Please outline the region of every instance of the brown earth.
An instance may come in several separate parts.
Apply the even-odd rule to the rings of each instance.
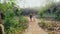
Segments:
[[[29,27],[22,33],[25,34],[49,34],[45,31],[40,27],[39,28],[38,21],[41,21],[36,18],[33,18],[33,21],[30,21],[29,17],[27,17],[29,21]]]

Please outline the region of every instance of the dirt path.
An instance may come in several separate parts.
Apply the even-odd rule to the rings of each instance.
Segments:
[[[35,18],[34,17],[35,21],[31,22],[30,23],[29,17],[27,17],[29,21],[29,26],[25,31],[23,34],[47,34],[47,32],[46,32],[41,28],[38,26],[38,20]]]

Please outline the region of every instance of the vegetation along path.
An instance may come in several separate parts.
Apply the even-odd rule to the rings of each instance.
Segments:
[[[30,17],[27,17],[29,21],[29,27],[22,33],[25,34],[47,34],[47,32],[45,32],[42,28],[38,26],[38,19],[36,18],[32,18],[36,20],[31,22],[29,18]]]

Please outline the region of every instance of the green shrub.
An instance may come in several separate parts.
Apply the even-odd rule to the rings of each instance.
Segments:
[[[60,6],[56,11],[56,13],[55,11],[56,17],[55,18],[59,20],[60,20]]]
[[[19,20],[15,18],[5,18],[4,22],[5,32],[6,34],[10,33],[8,34],[14,34],[12,33],[17,34],[14,32],[16,32],[20,33],[29,26],[27,25],[28,21],[25,19],[27,18],[21,17],[20,16],[20,20]],[[18,32],[18,31],[19,31],[20,32]]]
[[[0,5],[0,6],[2,6],[1,8],[4,8],[5,7],[5,10],[3,11],[3,9],[1,9],[2,11],[4,12],[5,18],[3,21],[4,23],[5,34],[18,34],[19,33],[20,34],[24,29],[26,29],[28,26],[27,26],[27,23],[28,23],[27,19],[23,16],[20,15],[21,14],[21,11],[20,10],[19,11],[17,11],[18,16],[16,17],[16,16],[13,10],[13,7],[12,4],[8,3],[7,4],[2,4],[2,5]],[[2,5],[4,5],[4,7]],[[6,7],[6,6],[8,6]],[[8,9],[7,9],[8,8]],[[6,11],[5,11],[6,10]],[[17,19],[18,18],[18,19]]]

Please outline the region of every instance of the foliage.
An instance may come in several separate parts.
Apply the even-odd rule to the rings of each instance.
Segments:
[[[20,16],[19,23],[20,21],[20,26],[24,26],[23,27],[22,29],[26,29],[28,25],[27,24],[28,20],[26,20],[26,18],[22,16],[21,18]],[[27,25],[27,26],[26,27],[26,25]]]
[[[6,6],[1,3],[0,4],[0,11],[3,11],[1,10],[6,11]]]
[[[20,34],[23,30],[27,28],[27,19],[23,17],[25,16],[23,16],[19,15],[21,14],[21,10],[18,9],[17,14],[19,16],[16,16],[13,10],[14,7],[12,3],[10,2],[4,4],[0,3],[0,10],[4,12],[5,18],[3,21],[4,23],[5,30],[5,34],[18,34],[19,33]]]
[[[13,33],[16,34],[16,33],[13,32],[18,32],[18,33],[21,33],[23,30],[27,28],[27,20],[24,17],[21,17],[21,19],[19,20],[16,19],[16,18],[12,18],[11,20],[10,18],[5,19],[4,27],[5,26],[5,31],[6,31],[6,34],[9,33],[9,34],[13,34]],[[8,31],[10,31],[8,32]],[[10,32],[10,33],[9,33]]]
[[[17,8],[15,12],[16,17],[17,16],[20,16],[21,14],[21,10]]]
[[[56,19],[60,20],[60,6],[56,11],[55,13],[56,15]]]
[[[44,28],[45,24],[43,21],[40,23],[38,23],[40,27]]]
[[[49,9],[53,6],[52,3],[49,3],[45,5],[46,6],[41,7],[39,11],[38,10],[38,14],[41,16],[39,17],[43,17],[43,14]]]

